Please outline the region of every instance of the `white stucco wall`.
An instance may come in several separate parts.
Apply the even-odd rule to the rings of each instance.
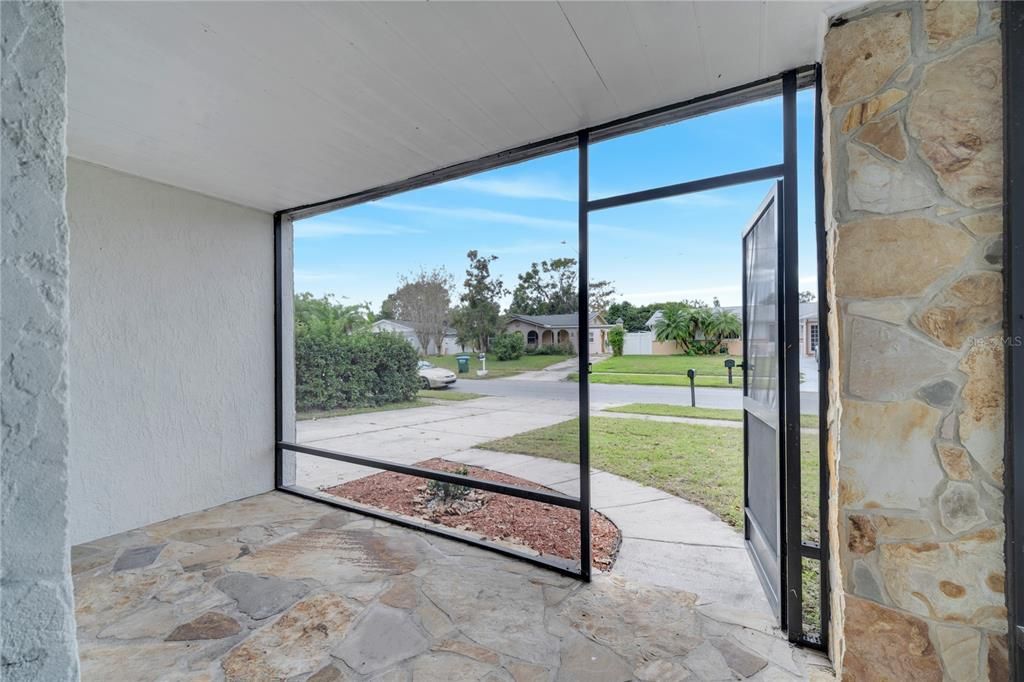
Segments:
[[[76,160],[68,160],[68,209],[71,233],[71,402],[70,537],[74,544],[272,489],[273,485],[274,392],[273,329],[273,218],[268,214]]]

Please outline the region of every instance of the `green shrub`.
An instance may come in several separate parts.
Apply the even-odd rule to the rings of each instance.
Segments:
[[[560,355],[575,356],[576,352],[573,346],[569,343],[561,344],[546,344],[538,347],[529,352],[530,355]]]
[[[296,368],[296,407],[299,411],[326,410],[359,407],[373,407],[385,404],[415,400],[420,384],[417,367],[418,356],[415,350],[402,336],[389,333],[368,333],[343,334],[335,331],[315,332],[300,328],[296,330],[295,346]]]
[[[516,360],[522,357],[525,351],[525,342],[522,334],[516,333],[502,333],[495,336],[491,343],[491,349],[495,354],[498,360],[504,361],[511,360]]]
[[[427,485],[427,491],[429,495],[437,501],[446,504],[465,498],[470,492],[471,488],[458,484],[445,482],[434,480],[430,480]],[[466,476],[470,473],[467,466],[458,466],[450,473]]]
[[[625,334],[625,329],[621,326],[617,325],[610,330],[608,337],[614,356],[621,356],[623,353]]]

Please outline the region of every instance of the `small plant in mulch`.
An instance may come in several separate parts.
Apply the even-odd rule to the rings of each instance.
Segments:
[[[441,481],[431,480],[421,490],[415,499],[416,506],[430,516],[460,516],[480,509],[486,504],[487,496],[463,485]],[[469,474],[469,469],[465,466],[460,466],[449,472],[465,476]]]

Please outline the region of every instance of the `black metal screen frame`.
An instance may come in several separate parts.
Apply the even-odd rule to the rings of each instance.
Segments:
[[[795,327],[796,295],[796,90],[812,87],[816,88],[815,155],[815,193],[819,262],[819,308],[827,312],[824,297],[824,235],[821,170],[820,66],[799,68],[743,86],[682,102],[451,166],[372,189],[276,212],[273,217],[275,297],[275,486],[279,490],[344,509],[480,547],[587,581],[591,578],[590,556],[589,349],[589,214],[594,211],[781,177],[788,188],[782,199],[783,225],[793,224],[786,237],[786,257],[794,281],[786,281],[793,309],[785,319]],[[578,154],[579,297],[580,497],[485,481],[472,477],[306,446],[284,440],[283,347],[284,278],[282,232],[284,220],[292,221],[575,148]],[[311,455],[507,495],[579,511],[581,546],[579,563],[528,554],[443,527],[283,484],[284,452]],[[783,99],[783,163],[594,200],[589,199],[588,150],[594,143],[781,95]],[[800,560],[804,558],[819,560],[822,567],[822,641],[806,639],[799,618],[790,620],[789,639],[800,644],[827,651],[828,613],[827,551],[828,541],[826,518],[828,478],[824,447],[821,451],[821,545],[803,544],[800,533],[799,427],[787,435],[784,465],[788,489],[785,498],[785,547],[800,549],[786,552],[786,572],[797,576],[797,590],[787,593],[787,610],[799,615],[802,602]],[[784,368],[795,392],[796,414],[786,421],[799,424],[799,368]],[[819,317],[820,345],[827,347],[827,324]],[[827,361],[819,365],[820,387],[827,386]],[[819,417],[824,426],[827,396],[822,399]]]
[[[1024,489],[1024,442],[1020,434],[1024,433],[1024,361],[1020,356],[1024,339],[1024,90],[1020,87],[1024,80],[1024,4],[1004,1],[1002,8],[1004,127],[1004,258],[1005,390],[1006,394],[1004,488],[1006,531],[1005,549],[1008,620],[1008,649],[1011,680],[1024,680],[1024,586],[1018,576],[1019,567],[1024,566],[1024,502],[1015,499],[1017,491]]]

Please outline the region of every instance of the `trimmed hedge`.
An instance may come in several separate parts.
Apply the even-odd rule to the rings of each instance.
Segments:
[[[300,411],[327,410],[357,407],[373,407],[391,403],[415,400],[420,384],[417,365],[418,357],[416,350],[400,335],[388,333],[322,334],[304,333],[301,328],[296,334],[295,345],[296,367],[296,408]]]

